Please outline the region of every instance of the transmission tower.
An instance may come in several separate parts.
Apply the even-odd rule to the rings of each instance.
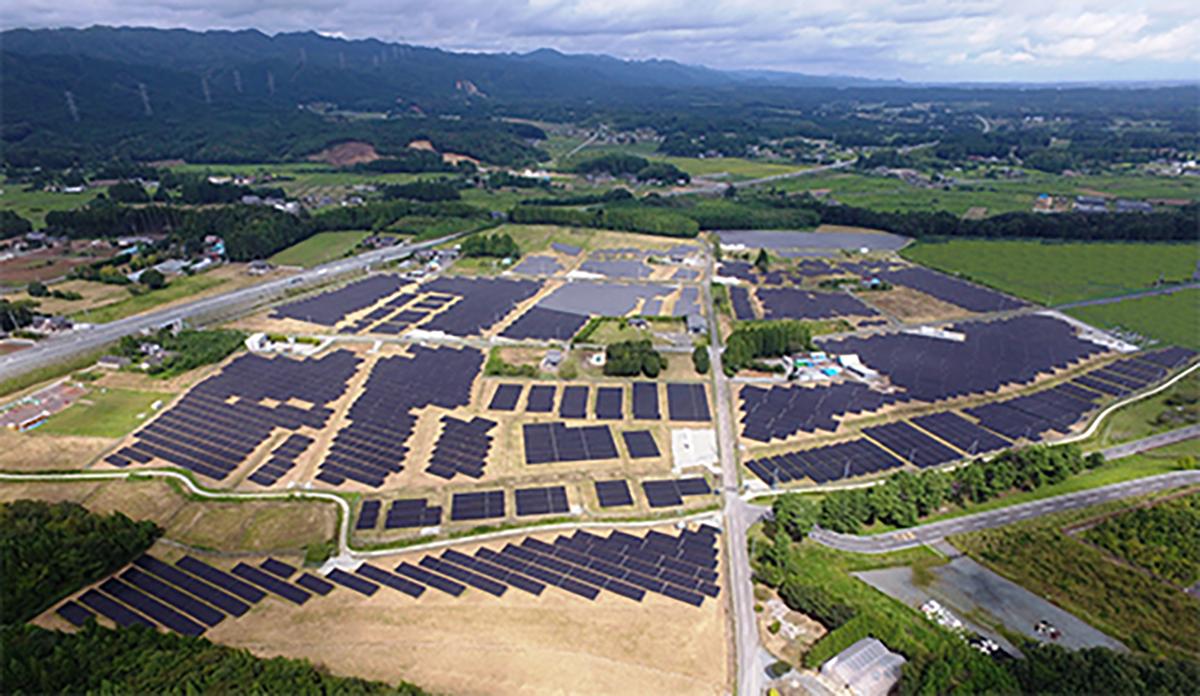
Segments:
[[[78,123],[80,119],[77,107],[73,93],[70,91],[65,91],[64,94],[66,101],[67,107],[74,122]]]

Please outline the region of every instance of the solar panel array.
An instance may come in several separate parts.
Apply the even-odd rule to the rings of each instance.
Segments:
[[[650,431],[627,431],[622,433],[630,458],[636,459],[643,458],[650,458],[662,456],[659,449]]]
[[[628,482],[622,479],[597,481],[594,484],[600,507],[605,508],[633,505],[633,497]]]
[[[339,350],[317,359],[267,358],[251,354],[240,356],[230,363],[218,374],[203,381],[176,403],[134,435],[135,442],[106,458],[109,463],[122,467],[133,461],[145,463],[157,458],[215,480],[225,480],[277,427],[294,431],[302,427],[322,429],[334,411],[325,406],[345,394],[347,380],[353,375],[361,361],[349,351]],[[316,405],[306,409],[287,403],[294,399]],[[281,403],[273,408],[260,404],[266,398]],[[281,466],[270,469],[280,475],[285,471]]]
[[[822,447],[766,457],[748,462],[745,466],[765,482],[772,485],[807,479],[819,484],[862,475],[877,473],[903,466],[904,462],[869,440],[862,438]]]
[[[184,635],[198,636],[224,620],[227,615],[241,616],[270,592],[297,604],[304,604],[313,593],[296,585],[304,584],[325,595],[332,587],[318,577],[304,572],[295,585],[282,581],[297,573],[296,568],[275,559],[268,559],[258,568],[239,562],[230,575],[190,556],[184,556],[175,567],[149,555],[142,555],[118,577],[109,577],[96,589],[89,589],[78,598],[78,603],[69,600],[55,611],[76,627],[98,614],[121,626],[141,625],[151,628],[160,626]]]
[[[448,480],[459,474],[477,479],[482,477],[487,457],[490,451],[493,439],[487,433],[497,425],[494,421],[477,417],[468,422],[449,416],[442,416],[443,427],[425,472]]]
[[[524,385],[518,384],[501,384],[497,388],[489,405],[489,410],[506,411],[514,411],[524,389]]]
[[[977,285],[933,271],[924,267],[914,266],[893,270],[882,270],[875,273],[876,277],[898,286],[905,286],[919,291],[938,299],[963,308],[969,311],[981,313],[1007,311],[1028,307],[1029,303]]]
[[[759,288],[756,292],[764,310],[764,319],[782,319],[815,320],[849,316],[878,316],[878,312],[868,306],[852,295],[841,292],[815,292],[789,287],[779,288]]]
[[[514,340],[553,340],[566,341],[574,337],[589,320],[589,315],[541,307],[534,306],[505,328],[501,335]]]
[[[667,383],[668,408],[670,420],[675,421],[711,421],[705,385],[701,383]]]
[[[395,500],[390,507],[385,522],[385,529],[428,527],[435,527],[441,524],[443,511],[441,506],[429,506],[426,498]]]
[[[961,454],[905,422],[897,422],[864,429],[864,434],[920,468],[925,468],[961,459]]]
[[[635,420],[660,420],[659,397],[658,383],[649,382],[634,382],[633,387],[633,414]]]
[[[573,385],[564,387],[561,402],[559,408],[559,416],[562,418],[585,419],[587,412],[587,404],[590,388],[586,386]]]
[[[551,514],[560,514],[569,512],[569,507],[565,486],[554,486],[539,488],[519,489],[515,490],[516,516],[527,516]]]
[[[624,387],[598,387],[595,405],[595,418],[605,420],[623,420]]]
[[[742,386],[740,396],[744,438],[767,443],[774,439],[787,439],[798,432],[835,431],[840,423],[835,418],[850,414],[876,411],[887,405],[903,399],[902,395],[883,394],[858,383],[840,383],[812,387],[790,386],[775,386],[768,389],[751,385]]]
[[[263,486],[270,486],[283,476],[295,466],[295,459],[307,449],[315,440],[309,437],[298,434],[291,434],[284,443],[271,452],[271,458],[248,477],[249,480]]]
[[[505,516],[505,496],[503,490],[453,494],[451,512],[451,521],[458,521],[498,518]]]
[[[746,288],[738,286],[729,286],[729,294],[732,307],[736,319],[741,320],[753,320],[757,318],[755,314],[749,297],[749,293]]]
[[[1066,369],[1106,351],[1103,347],[1076,337],[1074,326],[1050,316],[1032,314],[991,321],[955,324],[950,330],[964,333],[967,338],[962,342],[902,333],[888,333],[828,340],[821,344],[827,351],[837,354],[857,354],[863,363],[889,377],[892,384],[904,389],[909,398],[931,403],[941,400],[997,391],[1005,385],[1030,384],[1036,379],[1057,369]]]
[[[952,412],[941,412],[913,419],[911,423],[951,444],[960,450],[972,456],[1005,448],[1011,444],[1008,440]]]
[[[387,476],[401,471],[408,452],[405,443],[411,434],[417,419],[412,410],[433,405],[448,409],[466,406],[470,402],[471,386],[483,363],[483,354],[477,349],[430,348],[411,346],[412,357],[392,356],[377,361],[359,397],[346,413],[350,423],[338,432],[316,478],[332,485],[340,485],[348,479],[376,488],[382,486]]]
[[[979,419],[981,425],[1014,440],[1023,437],[1030,440],[1038,440],[1046,431],[1066,432],[1088,412],[1096,407],[1093,402],[1079,399],[1062,390],[1055,388],[1016,398],[967,409],[967,413]]]
[[[366,500],[362,504],[356,526],[357,530],[373,529],[376,527],[381,506],[381,501],[377,500]]]
[[[447,277],[442,276],[422,285],[423,290],[459,296],[461,300],[432,318],[421,328],[432,331],[439,331],[458,336],[478,335],[504,318],[521,302],[530,298],[543,286],[538,281],[484,278]]]
[[[1197,352],[1178,346],[1169,346],[1162,349],[1141,353],[1137,356],[1141,361],[1152,363],[1168,369],[1177,369],[1196,357]]]
[[[550,385],[531,385],[526,407],[526,412],[535,413],[549,413],[553,411],[555,398],[557,391],[557,387]]]
[[[346,315],[361,310],[398,291],[402,285],[401,281],[394,275],[374,275],[364,280],[324,293],[276,308],[270,316],[274,318],[289,318],[332,327]]]
[[[619,456],[611,431],[607,425],[600,425],[571,428],[560,422],[527,424],[523,425],[523,437],[526,463],[531,465],[548,463],[611,459]]]
[[[641,485],[651,508],[659,508],[683,505],[683,496],[690,496],[711,494],[712,490],[705,478],[701,477],[685,478],[686,479],[670,480],[643,481]]]

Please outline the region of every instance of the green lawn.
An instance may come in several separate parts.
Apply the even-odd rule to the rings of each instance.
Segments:
[[[1177,393],[1183,391],[1194,393],[1200,390],[1200,373],[1194,373],[1170,388],[1148,398],[1123,406],[1107,416],[1101,426],[1093,436],[1079,443],[1087,452],[1143,438],[1183,426],[1182,422],[1177,426],[1157,422],[1159,415],[1173,408],[1164,402]]]
[[[22,189],[27,185],[6,180],[0,175],[0,190],[4,190],[0,197],[0,209],[11,210],[31,222],[37,228],[43,227],[46,213],[58,210],[68,210],[83,206],[94,198],[98,191],[92,190],[78,194],[73,194],[38,191],[27,192]]]
[[[1117,303],[1076,308],[1066,311],[1072,316],[1101,328],[1122,328],[1133,331],[1145,337],[1194,349],[1200,349],[1200,323],[1197,319],[1200,315],[1200,289],[1189,289],[1166,295],[1127,300]],[[1182,256],[1187,247],[1179,248]]]
[[[73,405],[49,418],[46,423],[37,429],[36,433],[114,438],[123,436],[141,423],[151,412],[150,405],[157,401],[169,402],[173,395],[159,392],[147,392],[113,389],[93,389],[89,394]]]
[[[340,232],[322,232],[277,253],[269,259],[270,264],[311,268],[344,257],[346,253],[354,249],[359,242],[370,233],[363,231],[344,231]]]
[[[229,279],[212,277],[201,274],[193,276],[181,276],[173,278],[167,287],[141,296],[132,296],[128,299],[88,311],[86,317],[80,312],[73,316],[78,321],[89,321],[95,323],[105,323],[142,313],[164,304],[182,299],[225,283]]]
[[[667,157],[654,159],[660,159],[677,167],[693,177],[725,173],[730,176],[719,179],[723,181],[738,181],[763,178],[811,168],[811,165],[797,165],[737,158],[698,159],[694,158]]]
[[[945,272],[957,273],[987,285],[1041,304],[1056,305],[1143,290],[1162,276],[1169,280],[1189,279],[1200,257],[1200,248],[1192,244],[1060,243],[1044,243],[1036,241],[955,239],[942,242],[913,244],[901,252],[905,258]]]

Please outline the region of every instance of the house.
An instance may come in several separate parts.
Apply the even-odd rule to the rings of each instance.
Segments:
[[[1154,213],[1154,208],[1150,203],[1143,201],[1137,201],[1125,199],[1117,199],[1116,204],[1116,211],[1120,213],[1125,213],[1136,212],[1146,214]]]
[[[144,342],[139,345],[139,351],[143,354],[153,356],[163,353],[163,349],[161,345],[151,342]]]
[[[708,331],[708,327],[707,320],[701,315],[696,313],[686,315],[686,324],[688,332],[693,333],[703,333]]]
[[[96,367],[105,369],[117,370],[128,366],[133,363],[129,357],[105,355],[101,357],[97,362]]]
[[[646,319],[640,318],[632,318],[627,321],[629,327],[635,329],[645,329],[649,328],[649,323]]]
[[[74,326],[71,320],[64,316],[55,316],[51,317],[36,317],[30,326],[30,330],[36,333],[51,333],[68,330]]]
[[[1075,200],[1073,208],[1076,212],[1093,213],[1104,213],[1108,212],[1107,204],[1104,198],[1091,196],[1077,196]]]
[[[902,666],[907,660],[899,654],[890,652],[882,642],[874,638],[863,638],[823,664],[820,670],[821,679],[837,690],[844,690],[856,696],[886,696],[900,680]]]
[[[269,272],[273,267],[270,263],[261,260],[250,261],[247,267],[247,272],[254,275],[260,275]]]
[[[558,349],[549,349],[546,354],[543,362],[548,367],[555,368],[559,366],[563,359],[563,352]]]

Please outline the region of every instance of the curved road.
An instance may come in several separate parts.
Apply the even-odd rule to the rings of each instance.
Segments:
[[[1058,512],[1077,509],[1147,493],[1159,492],[1189,485],[1200,484],[1200,470],[1185,470],[1138,479],[961,517],[882,534],[864,537],[837,533],[817,527],[809,535],[813,540],[839,550],[863,553],[882,553],[901,550],[934,543],[950,535],[989,529]]]

